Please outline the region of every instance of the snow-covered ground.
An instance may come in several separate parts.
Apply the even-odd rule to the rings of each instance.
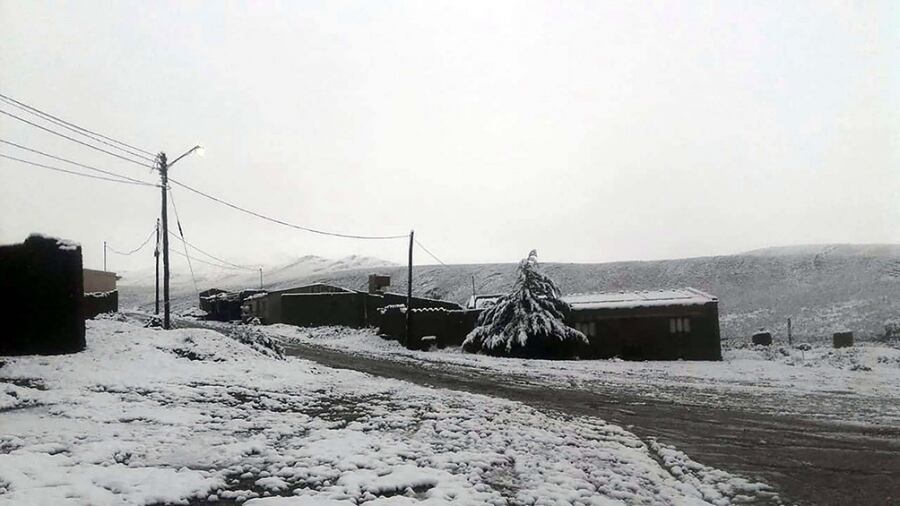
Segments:
[[[87,350],[74,355],[3,358],[0,375],[0,504],[154,504],[250,501],[246,504],[369,504],[719,504],[779,501],[768,487],[695,462],[676,449],[637,436],[601,420],[544,413],[515,402],[452,391],[426,388],[349,371],[329,369],[298,359],[281,359],[262,346],[250,346],[212,330],[194,329],[163,331],[142,328],[132,321],[88,321]],[[359,339],[378,339],[358,332]]]
[[[457,349],[410,351],[395,342],[382,339],[369,329],[350,329],[335,327],[301,328],[285,325],[261,327],[266,334],[286,342],[303,342],[390,360],[415,361],[425,366],[436,365],[513,375],[521,381],[590,390],[618,389],[637,396],[692,404],[722,406],[771,413],[794,414],[826,420],[894,426],[900,425],[900,347],[874,342],[859,343],[853,348],[835,349],[823,344],[799,346],[733,347],[725,343],[722,362],[688,361],[661,361],[633,362],[617,360],[545,361],[501,358],[463,353]]]

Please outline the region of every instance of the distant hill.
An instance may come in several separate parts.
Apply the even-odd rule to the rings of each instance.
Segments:
[[[900,320],[900,245],[815,245],[764,249],[733,255],[654,261],[639,261],[586,264],[547,263],[542,265],[545,272],[558,283],[563,293],[650,289],[691,286],[719,296],[722,334],[727,338],[746,336],[763,326],[783,337],[786,333],[786,318],[792,317],[794,334],[802,339],[821,338],[843,328],[854,330],[861,337],[872,337],[880,334],[887,319]],[[471,294],[473,275],[478,293],[501,293],[509,290],[514,280],[516,264],[476,264],[472,265],[418,266],[414,268],[414,294],[463,303]],[[287,269],[269,286],[278,288],[316,282],[326,282],[357,289],[366,289],[368,273],[390,274],[393,282],[392,291],[406,292],[406,267],[372,264],[341,270],[323,270]]]

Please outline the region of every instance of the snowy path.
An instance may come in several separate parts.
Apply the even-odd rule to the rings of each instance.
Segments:
[[[708,385],[667,385],[669,396],[658,396],[659,379],[645,372],[642,383],[631,377],[631,389],[606,382],[565,381],[572,377],[547,374],[538,363],[531,372],[515,367],[523,361],[508,361],[450,353],[409,352],[366,331],[343,329],[322,329],[315,331],[285,326],[274,326],[261,329],[290,343],[290,353],[333,367],[348,368],[427,385],[490,395],[520,401],[546,412],[551,410],[573,416],[596,416],[624,427],[642,437],[655,437],[677,446],[701,462],[747,476],[757,477],[777,486],[790,500],[819,504],[890,504],[900,496],[900,428],[892,424],[865,425],[812,420],[794,415],[774,414],[767,403],[753,404],[760,394],[741,397],[745,385],[719,385],[711,393]],[[805,404],[793,408],[818,413],[830,409],[834,420],[843,404],[825,404],[816,398],[817,392],[806,392]],[[899,407],[895,398],[885,394],[880,401],[894,409],[875,413],[888,420]],[[481,367],[468,361],[496,360],[505,367]],[[844,378],[827,378],[816,386],[825,390]],[[547,363],[555,369],[570,365],[589,367],[593,363]],[[716,408],[716,392],[728,392],[729,399]],[[634,363],[607,362],[599,367],[634,367]],[[638,395],[636,386],[648,387],[655,395],[650,397]],[[770,382],[762,392],[778,391]],[[761,369],[769,364],[763,362],[753,365],[753,369]],[[796,393],[781,392],[785,396],[797,399]],[[866,405],[863,409],[878,410],[878,406]],[[860,399],[849,398],[851,406]]]
[[[89,321],[87,351],[68,356],[3,358],[0,373],[0,504],[228,504],[258,497],[247,504],[396,505],[435,504],[705,504],[776,503],[778,499],[766,486],[699,463],[673,448],[593,417],[541,411],[515,401],[451,390],[426,388],[405,382],[325,367],[299,359],[280,360],[211,330],[187,329],[164,332],[117,321]]]
[[[642,399],[625,392],[607,388],[601,392],[570,388],[556,388],[538,383],[530,383],[527,377],[492,374],[452,367],[421,367],[417,364],[372,359],[307,344],[291,344],[287,349],[288,353],[334,367],[352,369],[426,385],[479,393],[522,402],[546,412],[560,412],[568,415],[598,417],[621,426],[645,439],[652,438],[674,445],[702,463],[743,475],[756,477],[776,486],[788,500],[811,504],[891,504],[900,497],[900,428],[874,427],[816,422],[795,417],[758,414],[701,406],[692,406]]]

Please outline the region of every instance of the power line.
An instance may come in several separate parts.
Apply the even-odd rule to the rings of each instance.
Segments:
[[[133,254],[140,250],[149,243],[150,239],[152,238],[156,231],[155,225],[144,242],[139,245],[139,246],[128,252],[122,252],[118,251],[107,244],[106,248],[113,253],[125,256],[128,256]]]
[[[236,271],[237,269],[220,264],[210,262],[194,257],[192,261],[201,263],[215,267],[223,269]],[[178,251],[173,249],[169,252],[185,257],[187,257],[187,255]]]
[[[10,97],[0,93],[0,98],[17,106],[21,109],[24,108],[34,113],[53,120],[62,124],[93,135],[103,138],[136,151],[143,153],[155,158],[155,154],[147,150],[142,149],[99,133],[95,132],[62,119],[28,105]]]
[[[0,153],[0,157],[39,167],[55,171],[96,179],[120,183],[145,186],[155,187],[158,186],[151,183],[131,181],[123,179],[117,179],[78,172],[59,168],[21,159]]]
[[[257,269],[237,264],[224,260],[213,255],[197,247],[193,244],[183,239],[173,232],[169,230],[169,234],[178,239],[184,243],[191,248],[215,260],[233,268],[251,271],[257,271]]]
[[[57,118],[49,114],[0,94],[0,99],[12,106],[35,115],[49,122],[73,132],[77,134],[82,135],[94,141],[122,151],[131,155],[151,162],[155,161],[154,155],[150,153],[150,157],[104,140],[100,137],[109,138],[100,134],[95,134],[86,129]]]
[[[51,158],[56,160],[61,161],[101,173],[127,180],[137,183],[146,184],[154,186],[158,186],[158,185],[113,172],[101,169],[77,162],[50,154],[31,148],[0,138],[0,143],[4,143],[18,148],[24,150]]]
[[[155,167],[153,165],[149,165],[143,162],[132,159],[93,145],[74,138],[46,127],[30,121],[21,117],[0,109],[0,113],[19,120],[25,123],[45,131],[69,140],[90,148],[110,155],[118,158],[127,161],[152,169]]]
[[[199,297],[199,290],[197,286],[196,280],[192,266],[191,259],[188,252],[187,248],[187,244],[184,238],[183,230],[180,221],[174,199],[174,195],[170,189],[167,189],[170,195],[173,208],[176,217],[176,221],[179,233],[184,244],[185,250],[185,256],[187,260],[193,283],[195,290]]]
[[[403,239],[409,237],[405,234],[403,235],[381,236],[369,236],[329,232],[293,224],[249,210],[223,200],[179,182],[169,177],[169,181],[190,191],[231,208],[251,215],[265,220],[289,227],[317,234],[344,238],[374,240]]]
[[[429,255],[438,262],[442,265],[446,266],[447,265],[436,256],[423,245],[417,240],[419,239],[414,239],[415,244],[417,245]]]

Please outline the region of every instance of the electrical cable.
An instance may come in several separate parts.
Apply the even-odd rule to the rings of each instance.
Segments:
[[[418,239],[414,239],[414,243],[417,245],[429,255],[438,262],[442,265],[446,266],[447,265],[436,256],[423,245],[420,243]]]
[[[18,102],[13,99],[4,96],[0,93],[0,100],[3,100],[10,105],[24,111],[35,115],[51,123],[88,138],[94,141],[124,152],[132,156],[151,162],[155,162],[155,158],[151,153],[150,157],[122,147],[85,132],[81,127],[73,126],[67,122],[57,119],[53,116]]]
[[[158,185],[123,175],[114,172],[108,171],[60,157],[31,148],[19,144],[0,138],[0,143],[7,144],[27,151],[71,164],[101,173],[132,181],[136,183],[146,184],[159,187]]]
[[[191,259],[187,249],[187,243],[184,239],[183,231],[174,198],[174,194],[172,192],[170,188],[168,190],[174,213],[175,213],[177,228],[178,226],[179,233],[184,244],[185,252],[194,287],[197,294],[199,297],[199,291],[194,273],[192,266]]]
[[[147,168],[154,169],[155,167],[146,163],[132,159],[79,140],[28,120],[16,115],[0,109],[0,113],[19,120],[25,123],[45,131],[69,140],[90,148],[110,155],[123,160],[128,161]]]
[[[133,254],[140,250],[149,243],[150,240],[156,232],[156,227],[154,226],[150,233],[144,242],[139,245],[138,247],[133,249],[128,252],[122,252],[118,251],[107,244],[106,248],[113,253],[125,256],[128,256]]]
[[[0,157],[43,168],[50,170],[96,179],[113,182],[128,184],[155,187],[159,187],[156,185],[151,183],[126,180],[100,176],[64,169],[26,160],[21,159],[0,153]]]
[[[197,247],[193,244],[185,240],[170,230],[169,233],[171,235],[175,238],[181,241],[191,248],[221,263],[234,268],[239,269],[256,272],[259,268],[253,268],[242,265],[237,264],[224,260],[213,255]]]
[[[382,240],[406,238],[406,234],[402,235],[384,236],[369,236],[329,232],[293,224],[249,210],[223,200],[203,192],[171,178],[168,181],[197,194],[224,205],[259,218],[285,226],[317,234],[344,238],[374,240]]]
[[[145,154],[155,158],[155,153],[134,146],[129,144],[69,122],[53,115],[12,98],[4,94],[0,93],[0,97],[9,103],[20,108],[28,110],[35,114],[54,120],[62,124],[76,129],[111,141],[120,145]]]

